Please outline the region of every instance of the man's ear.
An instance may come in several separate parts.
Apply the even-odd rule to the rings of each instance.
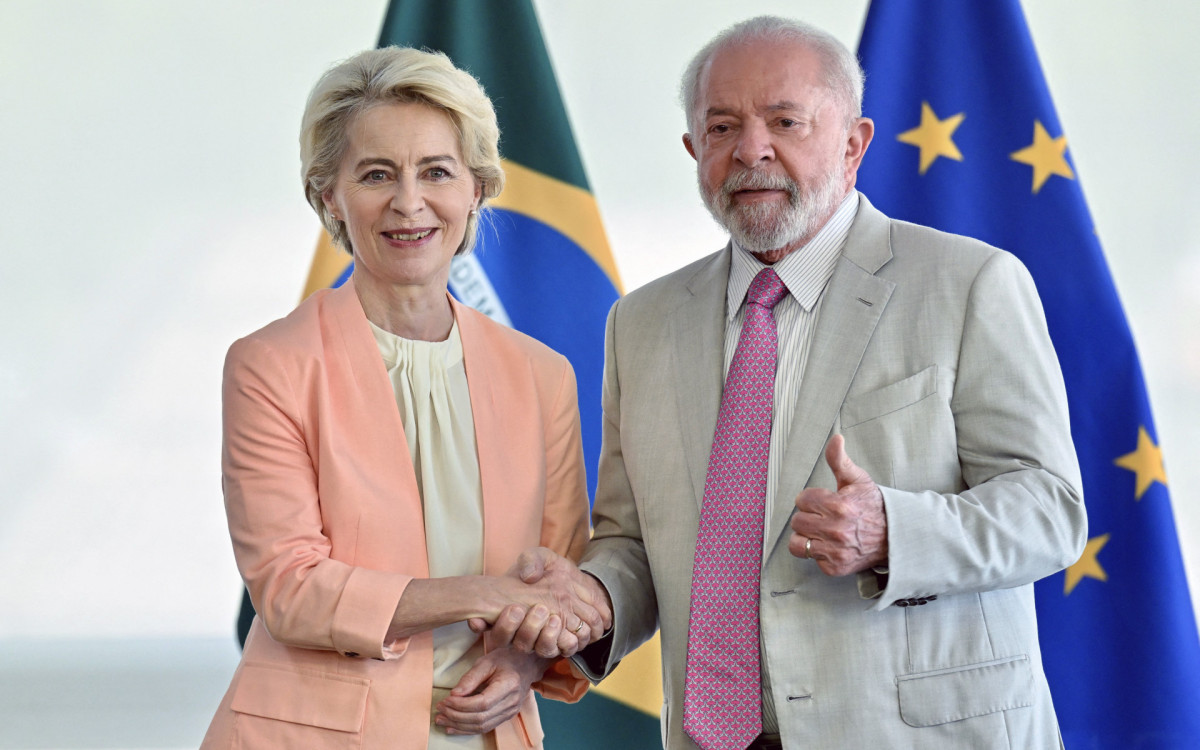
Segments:
[[[845,157],[847,170],[856,174],[858,168],[873,137],[874,131],[874,124],[870,118],[860,117],[849,130],[846,146]]]
[[[683,133],[682,140],[685,148],[689,154],[693,159],[697,159],[697,157],[690,133]]]

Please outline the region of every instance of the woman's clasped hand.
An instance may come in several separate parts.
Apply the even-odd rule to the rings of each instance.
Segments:
[[[596,579],[580,571],[568,560],[543,547],[524,551],[510,570],[506,579],[500,579],[502,591],[513,599],[490,624],[478,618],[471,621],[471,628],[477,632],[491,630],[491,646],[509,645],[521,653],[533,653],[546,658],[573,655],[604,634],[612,625],[611,605],[606,592]]]

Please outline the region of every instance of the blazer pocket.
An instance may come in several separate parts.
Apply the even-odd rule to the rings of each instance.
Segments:
[[[303,727],[322,729],[344,734],[344,739],[355,744],[363,726],[371,680],[314,671],[299,671],[260,664],[247,663],[243,665],[236,690],[231,702],[232,710],[242,715],[272,720],[298,726],[288,729],[281,725],[272,730],[269,725],[254,727],[254,722],[245,722],[238,716],[238,732],[276,741],[307,736],[296,732]],[[312,747],[332,747],[340,744],[314,741]],[[308,741],[315,739],[309,734]]]
[[[900,713],[905,723],[914,727],[928,727],[1012,709],[1031,706],[1033,702],[1033,678],[1031,665],[1027,654],[965,666],[900,676],[898,680]]]
[[[928,367],[913,375],[881,388],[859,395],[846,397],[841,410],[841,424],[843,430],[886,415],[916,403],[937,392],[937,364]]]

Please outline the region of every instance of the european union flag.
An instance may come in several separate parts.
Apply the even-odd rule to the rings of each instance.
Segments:
[[[1200,742],[1200,646],[1169,500],[1167,479],[1136,351],[1085,200],[1018,0],[876,0],[869,9],[859,51],[868,79],[864,114],[875,120],[876,134],[859,174],[859,188],[891,216],[978,238],[1016,254],[1030,270],[1039,290],[1067,386],[1074,440],[1082,468],[1090,538],[1082,558],[1064,572],[1036,584],[1042,651],[1066,748],[1193,748]]]

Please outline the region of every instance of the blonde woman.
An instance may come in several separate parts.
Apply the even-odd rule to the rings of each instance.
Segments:
[[[542,736],[531,688],[556,699],[577,700],[587,685],[558,654],[572,654],[611,622],[605,604],[560,596],[505,574],[523,549],[540,545],[577,559],[588,537],[587,505],[574,374],[562,355],[455,302],[447,292],[450,261],[473,245],[480,210],[502,187],[495,111],[477,82],[442,55],[401,48],[369,50],[329,70],[313,89],[302,121],[301,154],[306,196],[335,240],[354,255],[354,272],[344,287],[316,293],[288,315],[232,345],[225,366],[223,476],[226,509],[237,562],[258,613],[236,674],[204,741],[204,748],[536,748]],[[494,647],[467,626],[470,618],[493,622],[502,614],[544,624],[534,654]]]

